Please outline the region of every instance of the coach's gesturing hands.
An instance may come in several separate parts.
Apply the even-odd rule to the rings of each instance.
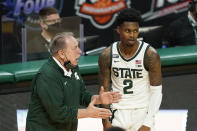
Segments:
[[[110,117],[112,114],[110,110],[108,109],[103,108],[99,108],[94,106],[97,100],[95,99],[93,99],[90,103],[88,107],[85,109],[79,109],[78,112],[78,116],[76,117],[81,118],[85,118],[89,117],[94,118],[100,118],[104,119]]]
[[[79,109],[78,112],[78,118],[92,117],[95,118],[104,118],[102,119],[110,117],[112,115],[110,110],[108,109],[95,107],[94,105],[99,104],[105,104],[118,103],[121,98],[122,95],[118,92],[105,92],[103,87],[101,85],[101,88],[99,94],[100,95],[93,95],[91,99],[91,101],[89,105],[86,109]]]
[[[108,92],[110,91],[106,92],[105,92],[103,87],[102,85],[99,93],[99,95],[96,95],[91,98],[94,99],[96,98],[96,100],[95,104],[105,104],[118,103],[121,98],[122,95],[118,92]]]
[[[89,117],[98,118],[107,118],[111,116],[112,114],[110,110],[108,109],[95,107],[94,105],[96,101],[96,99],[94,99],[94,101],[93,99],[87,108],[87,111],[89,115]]]

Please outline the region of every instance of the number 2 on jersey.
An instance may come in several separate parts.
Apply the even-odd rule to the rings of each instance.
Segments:
[[[133,91],[129,91],[129,88],[130,90],[133,86],[133,84],[132,80],[129,80],[127,79],[123,81],[123,85],[126,85],[123,89],[124,94],[133,94]]]

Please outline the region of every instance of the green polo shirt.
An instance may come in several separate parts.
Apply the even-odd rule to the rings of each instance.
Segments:
[[[77,122],[78,124],[77,115],[79,106],[82,105],[87,106],[90,102],[91,98],[93,94],[87,92],[83,81],[78,68],[72,70],[71,76],[65,76],[63,71],[54,60],[51,56],[48,61],[41,68],[33,81],[32,86],[32,92],[26,124],[26,131],[77,131]]]

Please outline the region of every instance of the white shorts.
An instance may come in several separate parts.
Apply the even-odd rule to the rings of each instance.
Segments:
[[[122,128],[126,130],[127,131],[138,131],[138,130],[142,125],[145,118],[147,114],[147,108],[141,108],[137,109],[126,109],[128,110],[119,109],[114,112],[114,118],[112,120],[112,126],[117,126]],[[154,129],[155,128],[151,127],[151,131],[154,131]]]

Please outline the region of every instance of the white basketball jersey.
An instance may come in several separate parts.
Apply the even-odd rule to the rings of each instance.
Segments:
[[[127,59],[126,59],[121,55],[119,47],[119,42],[116,42],[111,45],[111,70],[112,90],[114,91],[118,91],[122,94],[122,98],[119,103],[114,103],[112,104],[112,108],[117,109],[129,109],[142,108],[147,107],[149,103],[150,95],[149,87],[150,85],[148,73],[144,66],[145,58],[145,54],[149,46],[147,43],[139,41],[139,46],[136,52],[131,58]]]

